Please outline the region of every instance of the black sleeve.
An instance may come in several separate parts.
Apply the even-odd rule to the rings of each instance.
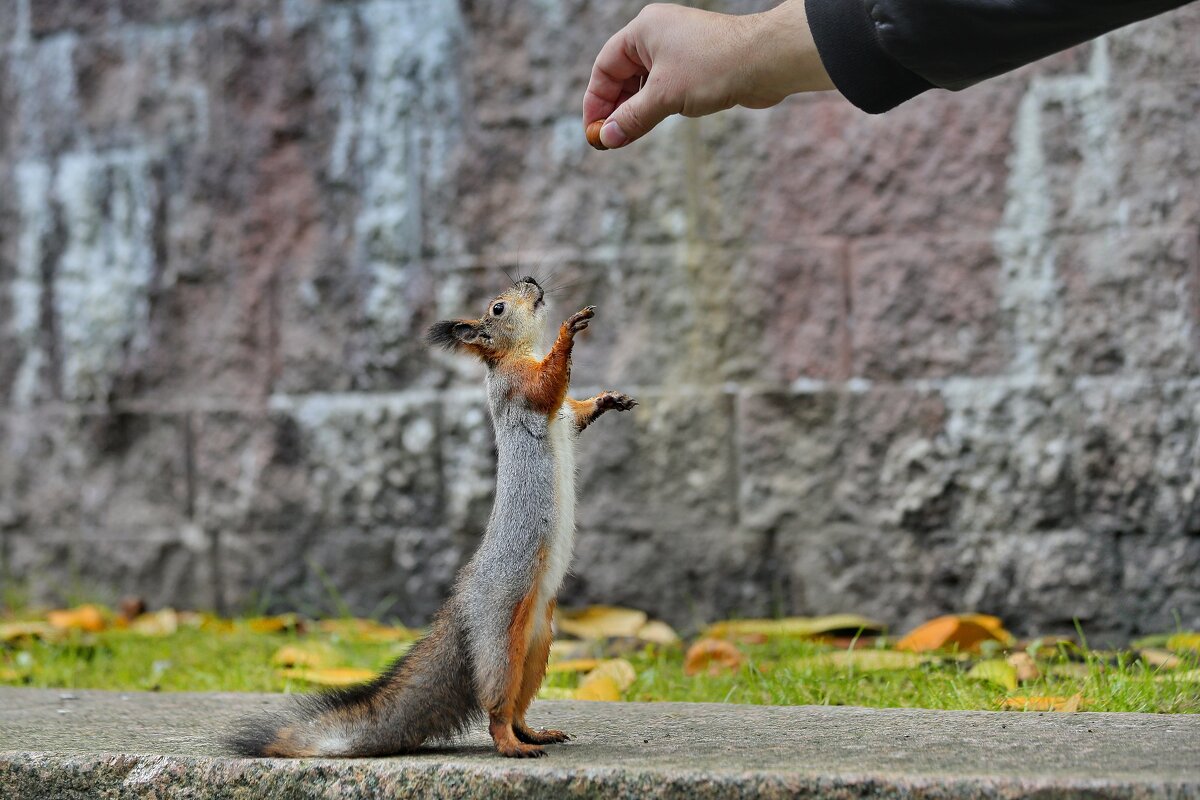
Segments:
[[[930,88],[961,89],[1138,20],[1186,4],[1191,0],[805,0],[808,21],[822,61],[837,89],[856,106],[870,113],[882,113]]]

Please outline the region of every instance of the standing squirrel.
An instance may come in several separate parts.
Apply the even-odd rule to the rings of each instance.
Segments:
[[[563,742],[570,737],[558,730],[534,730],[526,723],[526,712],[545,675],[556,596],[571,560],[575,526],[575,441],[578,434],[608,410],[629,410],[637,401],[611,390],[579,402],[567,396],[574,337],[587,327],[596,310],[590,305],[563,322],[550,352],[539,361],[533,353],[546,319],[545,291],[528,276],[494,299],[481,319],[439,321],[426,332],[426,343],[477,357],[487,366],[486,387],[498,452],[495,500],[483,541],[468,564],[459,573],[453,593],[435,616],[429,633],[374,681],[347,689],[302,697],[277,716],[250,720],[231,738],[230,745],[242,755],[287,757],[337,757],[380,756],[410,751],[428,741],[451,739],[486,712],[495,748],[506,757],[537,757],[545,754],[542,744]]]

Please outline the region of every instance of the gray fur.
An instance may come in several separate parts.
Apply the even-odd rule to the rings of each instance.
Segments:
[[[298,697],[279,714],[245,720],[226,742],[237,753],[249,756],[277,755],[342,757],[387,755],[411,751],[426,742],[453,739],[482,714],[475,692],[470,656],[465,647],[465,627],[459,605],[453,597],[436,616],[430,633],[374,680],[348,689]]]

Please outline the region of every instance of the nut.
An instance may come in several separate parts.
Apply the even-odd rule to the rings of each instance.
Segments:
[[[598,150],[605,150],[609,149],[602,143],[600,136],[600,132],[606,120],[598,119],[588,124],[585,131],[586,137],[589,144],[594,148]]]

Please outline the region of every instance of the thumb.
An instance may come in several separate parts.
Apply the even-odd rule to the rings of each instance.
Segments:
[[[606,148],[613,149],[621,147],[644,136],[672,112],[669,104],[659,85],[651,78],[643,87],[615,110],[609,117],[601,129],[600,138]]]

